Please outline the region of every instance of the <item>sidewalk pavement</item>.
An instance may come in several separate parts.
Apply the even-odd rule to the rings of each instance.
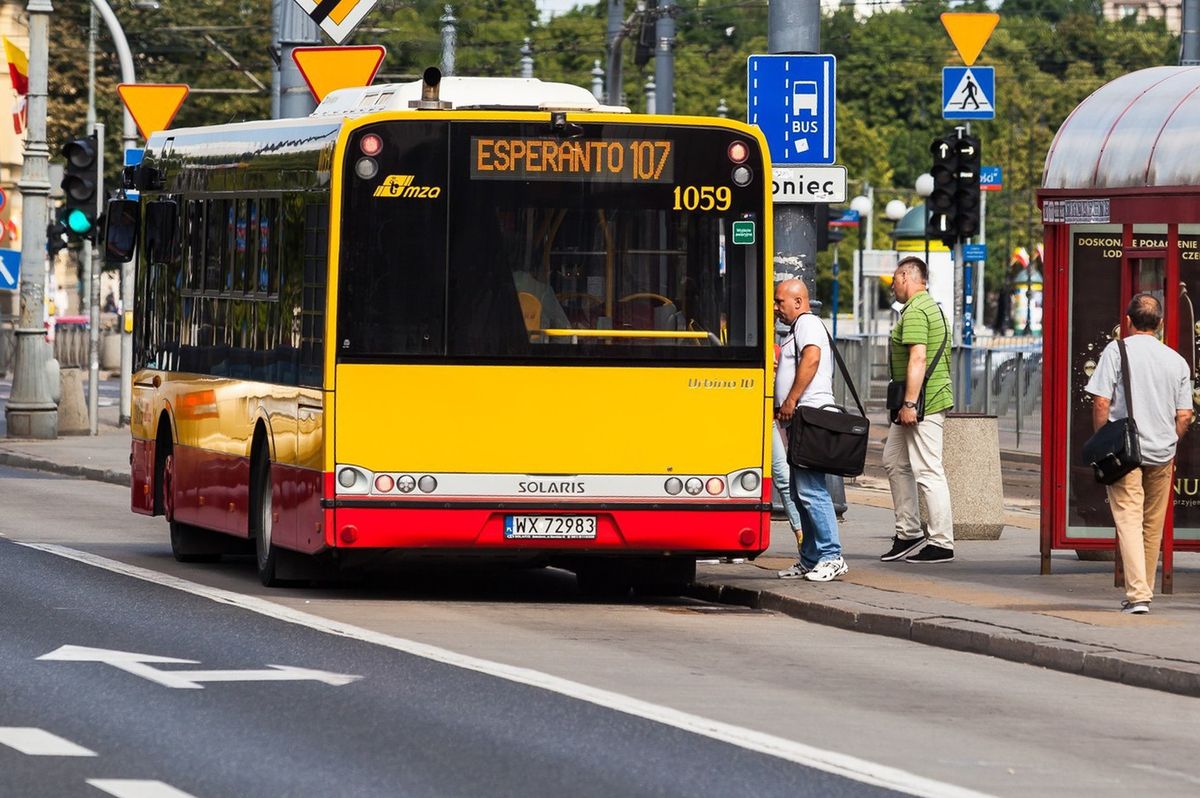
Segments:
[[[1152,614],[1132,617],[1118,611],[1123,592],[1112,584],[1112,563],[1079,561],[1070,551],[1055,554],[1053,576],[1040,576],[1036,507],[1029,513],[1020,502],[1006,502],[1006,527],[999,541],[959,541],[954,562],[932,565],[879,562],[878,555],[887,549],[892,532],[892,514],[885,480],[862,478],[846,488],[850,506],[840,530],[849,573],[830,584],[778,579],[775,573],[795,560],[795,542],[785,522],[774,523],[771,548],[754,562],[699,565],[694,597],[780,612],[813,622],[976,653],[1122,683],[1200,697],[1200,553],[1176,553],[1175,594],[1156,597]],[[46,470],[121,485],[129,485],[129,430],[115,428],[115,413],[97,437],[66,437],[50,441],[0,440],[0,465]],[[914,679],[936,679],[936,674],[912,674]]]

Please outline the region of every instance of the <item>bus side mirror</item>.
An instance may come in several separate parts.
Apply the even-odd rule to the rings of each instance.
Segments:
[[[114,199],[109,201],[105,221],[104,237],[105,243],[105,263],[110,264],[122,264],[131,261],[138,239],[139,201],[127,199]]]

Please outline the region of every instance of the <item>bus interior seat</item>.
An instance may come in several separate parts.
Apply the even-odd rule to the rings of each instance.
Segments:
[[[541,329],[541,318],[542,304],[540,300],[532,294],[528,292],[521,291],[517,293],[526,330],[532,333]]]

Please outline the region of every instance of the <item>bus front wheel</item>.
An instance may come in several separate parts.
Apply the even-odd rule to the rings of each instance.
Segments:
[[[177,486],[176,461],[173,452],[173,446],[169,437],[161,436],[156,446],[160,450],[156,483],[159,487],[159,505],[169,525],[170,541],[173,556],[176,561],[184,563],[218,562],[221,557],[221,550],[216,544],[215,535],[209,531],[178,521],[175,517]]]

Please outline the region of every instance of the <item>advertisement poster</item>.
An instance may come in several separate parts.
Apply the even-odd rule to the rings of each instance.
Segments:
[[[1067,538],[1113,538],[1113,522],[1104,486],[1096,482],[1089,466],[1083,465],[1080,451],[1092,432],[1092,398],[1084,389],[1104,348],[1117,335],[1124,307],[1120,297],[1122,240],[1121,232],[1072,232],[1072,270],[1070,336],[1070,410],[1068,424],[1068,491]],[[1200,298],[1200,235],[1179,235],[1180,256],[1179,314],[1165,323],[1178,329],[1179,349],[1191,369],[1194,408],[1200,411],[1200,381],[1197,372],[1200,333],[1195,304]],[[1179,538],[1200,539],[1200,429],[1195,424],[1180,442],[1176,462],[1175,501],[1175,528]],[[1166,264],[1162,258],[1131,260],[1133,291],[1149,291],[1162,299]],[[1135,249],[1166,249],[1166,234],[1134,235]],[[1135,387],[1134,410],[1137,414]]]

